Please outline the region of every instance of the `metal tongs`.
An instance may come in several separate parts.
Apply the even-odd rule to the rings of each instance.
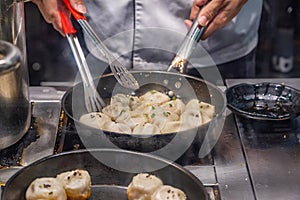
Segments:
[[[196,18],[195,18],[191,27],[181,45],[178,51],[172,61],[171,64],[167,70],[168,71],[169,71],[174,68],[175,69],[180,73],[185,73],[186,68],[188,63],[188,58],[189,60],[190,56],[200,40],[202,35],[204,32],[206,27],[202,26],[199,26],[197,18],[198,18],[199,13],[198,13]]]
[[[77,12],[71,5],[69,1],[70,0],[63,0],[66,6],[73,16],[77,21],[88,36],[89,36],[99,52],[107,59],[109,66],[118,82],[124,87],[132,89],[138,89],[139,85],[135,78],[133,76],[126,68],[123,64],[118,61],[100,39],[92,28],[87,21],[85,16],[81,13]]]
[[[81,48],[80,44],[76,35],[76,31],[74,28],[70,19],[66,14],[62,7],[59,11],[60,16],[63,30],[66,35],[67,38],[75,59],[77,66],[82,79],[84,92],[84,99],[86,108],[88,112],[94,112],[101,111],[105,104],[103,100],[100,96],[94,84],[93,79],[88,66],[83,52]]]

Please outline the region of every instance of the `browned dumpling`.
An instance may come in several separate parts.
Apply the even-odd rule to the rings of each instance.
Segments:
[[[45,177],[41,178],[38,178],[33,181],[29,186],[26,191],[26,195],[25,193],[26,200],[67,200],[67,196],[65,191],[62,185],[56,178],[50,177]]]
[[[154,191],[163,185],[162,181],[157,177],[153,175],[151,175],[147,173],[140,173],[133,177],[133,178],[127,189],[127,194],[128,200],[149,200],[151,199],[151,195],[155,192]]]
[[[152,194],[151,199],[152,200],[186,200],[187,198],[184,192],[181,190],[177,188],[173,187],[169,185],[164,185],[160,187]]]
[[[91,183],[91,179],[89,174],[86,170],[76,169],[77,170],[68,171],[57,175],[57,179],[63,186],[66,192],[68,200],[84,200],[89,198],[90,197]]]

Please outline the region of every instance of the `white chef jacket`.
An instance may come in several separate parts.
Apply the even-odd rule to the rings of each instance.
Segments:
[[[184,23],[184,19],[189,19],[190,12],[193,0],[86,0],[87,13],[86,15],[89,22],[95,30],[98,35],[119,60],[124,63],[126,67],[132,70],[165,70],[172,59],[188,30]],[[201,65],[211,66],[213,61],[214,64],[222,64],[239,58],[248,54],[257,45],[258,39],[258,30],[260,21],[262,6],[262,0],[249,0],[244,6],[237,16],[223,28],[219,30],[207,39],[198,43],[207,51],[210,59],[198,58]],[[105,58],[98,53],[94,45],[86,35],[85,40],[88,48],[93,55],[105,61]]]

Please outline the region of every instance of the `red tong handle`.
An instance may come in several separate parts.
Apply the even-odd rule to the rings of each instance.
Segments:
[[[75,10],[71,5],[69,0],[63,0],[64,3],[73,16],[76,20],[81,20],[79,19],[83,20],[86,20],[86,17],[81,13]]]
[[[61,20],[63,32],[66,34],[75,34],[76,32],[76,30],[74,28],[70,19],[67,15],[63,10],[59,10],[59,12]]]

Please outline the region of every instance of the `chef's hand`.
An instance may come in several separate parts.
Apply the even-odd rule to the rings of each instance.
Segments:
[[[202,26],[207,26],[206,30],[204,33],[201,38],[203,40],[212,35],[214,32],[223,27],[237,15],[243,6],[247,1],[248,0],[194,0],[193,5],[191,10],[190,19],[192,20],[185,20],[185,24],[189,27],[191,26],[192,22],[195,18],[200,9],[200,12],[197,19],[199,24]]]
[[[60,7],[61,8],[66,9],[62,0],[32,0],[32,2],[36,4],[38,7],[46,22],[52,24],[55,30],[56,30],[62,34],[63,36],[64,34],[62,28],[60,16],[58,11]],[[85,8],[83,0],[70,0],[70,2],[73,8],[78,11],[82,13],[86,13],[86,8]],[[65,11],[68,12],[69,14],[69,11]]]

